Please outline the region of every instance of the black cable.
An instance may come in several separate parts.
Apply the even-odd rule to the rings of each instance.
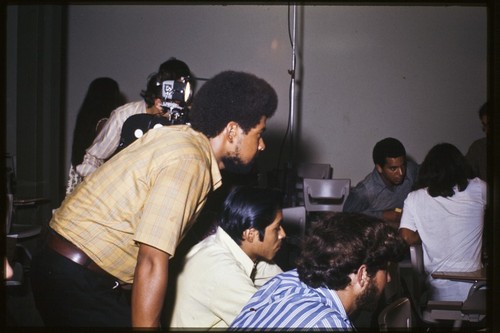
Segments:
[[[277,166],[277,170],[280,170],[281,160],[284,149],[288,136],[291,131],[291,107],[293,95],[292,97],[292,92],[291,94],[293,81],[295,74],[295,68],[288,71],[291,76],[289,90],[289,109],[287,125],[286,131],[281,144],[278,156]],[[289,39],[291,47],[293,48],[293,41],[291,33],[290,19],[290,1],[288,1],[287,11],[288,21],[287,19],[288,31]],[[290,143],[293,143],[293,137],[290,137]],[[290,149],[294,149],[291,146]],[[295,57],[295,55],[292,56]]]

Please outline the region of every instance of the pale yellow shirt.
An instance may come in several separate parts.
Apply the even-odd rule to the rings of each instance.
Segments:
[[[240,312],[243,307],[260,287],[271,278],[283,271],[278,265],[262,261],[258,263],[255,284],[250,278],[254,263],[239,246],[222,228],[218,227],[216,233],[206,238],[191,249],[185,259],[185,264],[177,280],[176,296],[170,326],[172,328],[219,328],[228,327]]]
[[[121,106],[112,111],[109,118],[94,140],[91,146],[87,148],[82,163],[76,167],[76,171],[80,177],[85,177],[89,175],[104,163],[115,151],[118,147],[124,122],[131,116],[137,114],[146,113],[146,102],[142,101],[131,102]]]
[[[221,186],[221,175],[209,141],[204,135],[193,130],[188,125],[174,125],[150,130],[142,137],[117,154],[84,180],[63,202],[60,208],[56,210],[50,223],[52,228],[84,251],[103,269],[124,282],[133,282],[138,250],[138,241],[157,248],[173,256],[177,245],[204,205],[210,191]]]

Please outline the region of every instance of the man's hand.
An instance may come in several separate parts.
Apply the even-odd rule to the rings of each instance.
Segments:
[[[132,327],[160,327],[160,318],[164,301],[167,286],[168,274],[168,263],[170,255],[156,248],[140,243],[139,250],[132,291]]]
[[[397,230],[399,227],[402,214],[402,210],[399,208],[395,208],[397,209],[385,210],[383,213],[383,220],[387,222],[389,225]]]

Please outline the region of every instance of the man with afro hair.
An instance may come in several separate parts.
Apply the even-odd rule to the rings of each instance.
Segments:
[[[110,159],[91,174],[64,200],[51,219],[46,245],[33,260],[32,286],[36,304],[44,321],[47,326],[123,327],[159,327],[162,309],[167,293],[169,263],[179,243],[196,219],[206,202],[208,194],[221,186],[221,169],[228,169],[234,172],[245,172],[265,145],[262,135],[268,118],[272,117],[277,107],[276,91],[265,81],[249,73],[226,71],[215,76],[201,87],[194,99],[191,115],[191,125],[166,126],[150,130]]]

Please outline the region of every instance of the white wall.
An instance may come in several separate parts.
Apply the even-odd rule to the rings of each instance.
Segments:
[[[486,98],[486,7],[462,6],[307,6],[298,8],[296,104],[297,128],[294,132],[298,145],[297,156],[300,160],[331,163],[334,167],[334,177],[350,177],[355,185],[372,169],[371,151],[375,142],[387,136],[397,137],[404,143],[410,156],[420,163],[432,145],[445,140],[455,144],[465,153],[469,143],[482,135],[477,111]],[[268,122],[267,149],[260,159],[260,170],[268,171],[275,167],[288,120],[289,106],[288,96],[292,51],[288,33],[288,9],[286,5],[212,5],[70,5],[69,10],[67,125],[67,138],[71,140],[76,114],[90,82],[101,75],[116,79],[129,101],[140,99],[139,93],[145,86],[147,76],[169,57],[174,56],[187,62],[195,76],[206,78],[228,69],[248,71],[269,81],[278,92],[279,104],[276,116]],[[71,142],[67,142],[67,154],[69,162]]]

